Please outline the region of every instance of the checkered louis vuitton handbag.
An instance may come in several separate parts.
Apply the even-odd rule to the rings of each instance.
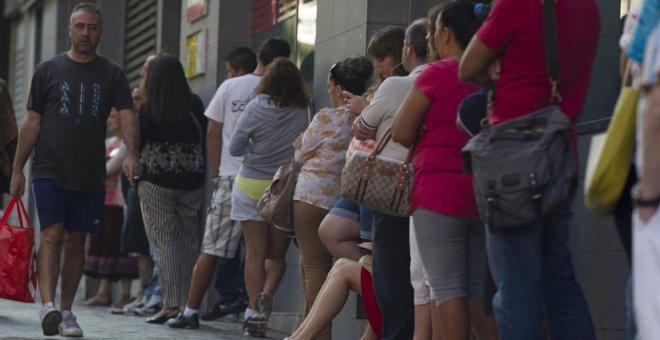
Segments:
[[[356,152],[347,162],[342,172],[341,181],[341,194],[348,199],[374,210],[396,216],[409,216],[410,195],[413,178],[410,162],[414,147],[411,147],[404,162],[380,156],[380,154],[391,139],[391,131],[389,129],[371,154],[361,151]]]

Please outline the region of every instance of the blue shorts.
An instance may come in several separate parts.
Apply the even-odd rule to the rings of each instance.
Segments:
[[[100,227],[100,221],[104,209],[105,199],[105,193],[101,192],[90,193],[67,190],[53,180],[49,179],[37,179],[32,183],[41,230],[55,224],[63,224],[65,230],[70,231],[81,231],[89,233],[96,233]]]
[[[345,198],[341,196],[336,202],[332,209],[328,212],[330,214],[347,218],[360,223],[360,238],[367,240],[372,240],[373,211]]]

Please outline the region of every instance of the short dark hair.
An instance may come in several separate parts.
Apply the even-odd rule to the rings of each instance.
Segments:
[[[250,48],[246,47],[239,47],[233,49],[226,53],[223,59],[235,70],[242,70],[246,73],[250,73],[254,71],[257,65],[257,60],[256,55]]]
[[[87,2],[81,2],[74,6],[74,7],[71,12],[70,19],[70,24],[72,18],[75,13],[79,11],[83,11],[95,14],[99,19],[99,24],[102,24],[102,17],[101,13],[99,9],[95,4]]]
[[[364,93],[373,71],[373,65],[369,59],[363,56],[356,56],[347,58],[333,65],[330,70],[329,75],[329,79],[336,85],[340,86],[347,91],[360,96]]]
[[[158,122],[179,122],[185,120],[191,112],[192,106],[192,93],[185,76],[184,70],[179,60],[175,56],[161,52],[148,65],[146,82],[144,91],[146,98],[143,98],[146,111],[148,115]]]
[[[287,58],[282,57],[278,57],[269,65],[259,84],[257,91],[258,94],[267,94],[272,102],[281,107],[295,106],[300,107],[306,107],[309,102],[307,94],[305,90],[300,72],[294,63]]]
[[[467,0],[455,0],[455,1],[444,3],[441,8],[438,18],[443,27],[447,27],[452,29],[459,45],[463,49],[467,48],[468,44],[483,22],[484,18],[475,13],[475,3]]]
[[[279,57],[289,58],[291,52],[291,48],[289,43],[285,40],[281,38],[276,37],[274,38],[270,38],[263,43],[260,48],[258,54],[258,59],[260,63],[264,66],[268,65],[275,59]]]
[[[416,56],[422,59],[425,59],[428,53],[428,46],[426,38],[428,31],[428,20],[424,18],[415,20],[406,30],[405,34],[405,38],[412,47],[415,52]]]

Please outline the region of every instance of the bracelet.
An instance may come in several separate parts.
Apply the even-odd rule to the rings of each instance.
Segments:
[[[634,185],[631,191],[631,195],[632,199],[634,205],[640,207],[658,207],[660,204],[660,195],[654,198],[648,199],[643,198],[640,185],[638,184]]]

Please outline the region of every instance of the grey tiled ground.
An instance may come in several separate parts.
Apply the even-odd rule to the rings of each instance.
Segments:
[[[163,325],[154,325],[145,323],[145,318],[132,316],[112,315],[104,308],[95,308],[75,306],[74,311],[78,318],[79,323],[84,331],[85,339],[192,339],[196,340],[207,339],[225,339],[229,340],[248,339],[256,339],[242,336],[240,321],[233,316],[228,316],[219,321],[203,322],[199,330],[175,330]],[[39,304],[24,304],[0,299],[0,339],[65,339],[59,336],[51,337],[43,336],[38,318]],[[267,334],[269,339],[282,339],[286,335],[271,331]]]

